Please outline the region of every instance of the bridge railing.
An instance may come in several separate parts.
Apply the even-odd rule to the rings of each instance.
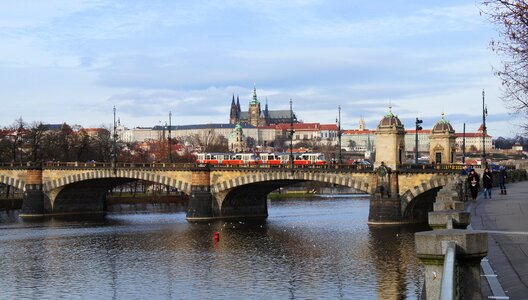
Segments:
[[[16,162],[4,163],[0,163],[0,168],[25,168],[35,166],[40,166],[44,168],[86,168],[90,169],[119,168],[137,168],[160,169],[187,169],[195,167],[208,167],[212,169],[269,169],[275,169],[286,170],[292,167],[289,165],[267,165],[263,164],[245,165],[216,165],[192,163],[177,163],[155,162],[146,163],[130,162],[119,162],[114,165],[112,163],[102,162],[65,162],[51,161],[49,162],[42,162],[37,164],[29,162],[25,163]],[[335,164],[327,164],[323,165],[294,165],[295,170],[309,169],[328,170],[361,170],[368,171],[373,169],[371,165],[357,165]]]

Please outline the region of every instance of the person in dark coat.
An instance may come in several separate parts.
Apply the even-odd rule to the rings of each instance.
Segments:
[[[483,176],[484,196],[485,199],[489,197],[491,200],[491,191],[493,183],[493,176],[491,171],[487,166],[484,171]]]
[[[480,178],[478,174],[476,173],[474,169],[472,169],[469,174],[467,178],[468,185],[471,193],[471,197],[473,202],[475,202],[477,197],[480,184]]]
[[[499,185],[501,189],[501,194],[507,195],[505,194],[507,194],[505,185],[507,177],[507,175],[506,168],[503,166],[501,166],[499,170]]]

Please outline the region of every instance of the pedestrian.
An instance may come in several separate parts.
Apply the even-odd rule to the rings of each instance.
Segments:
[[[476,202],[476,200],[479,188],[480,182],[480,178],[478,174],[476,173],[474,169],[471,169],[471,170],[467,178],[467,180],[470,190],[471,194],[472,202]]]
[[[499,185],[501,190],[501,194],[507,195],[505,194],[507,194],[505,185],[507,176],[506,168],[503,166],[501,166],[499,170]]]
[[[485,199],[489,197],[491,200],[491,191],[493,183],[493,176],[491,170],[487,167],[486,167],[483,174],[483,179],[484,193],[484,197]]]

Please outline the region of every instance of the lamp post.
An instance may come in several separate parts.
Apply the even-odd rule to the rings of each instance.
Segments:
[[[421,125],[419,125],[423,123],[423,120],[417,118],[416,117],[415,127],[415,164],[418,164],[418,153],[419,155],[418,146],[418,131],[423,129]]]
[[[290,132],[289,130],[290,136],[290,153],[289,157],[290,159],[290,163],[291,173],[293,177],[294,171],[294,166],[293,147],[293,137],[294,133],[293,124],[293,115],[292,104],[292,100],[290,97],[290,103],[289,101],[290,107]]]
[[[171,122],[171,118],[172,114],[170,110],[169,113],[169,119],[168,136],[168,152],[169,162],[171,163],[173,162],[172,155],[171,142],[172,144],[171,135],[171,129],[172,125]]]
[[[338,148],[339,146],[338,155],[338,164],[341,165],[342,163],[342,144],[341,146],[342,141],[341,122],[341,108],[339,104],[338,109],[338,116],[337,125],[338,129],[337,133],[338,139]]]
[[[113,151],[112,163],[114,170],[114,174],[116,170],[117,156],[117,137],[116,112],[116,108],[114,105],[113,110]]]
[[[486,151],[485,146],[485,140],[487,133],[486,122],[487,108],[485,104],[485,92],[483,89],[482,94],[482,115],[483,123],[482,142],[482,167],[485,168],[487,167]]]
[[[463,127],[463,132],[462,149],[462,164],[465,164],[466,148],[466,125],[464,122]]]

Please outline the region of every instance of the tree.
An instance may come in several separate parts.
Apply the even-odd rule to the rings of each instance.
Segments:
[[[209,128],[208,130],[204,130],[199,134],[193,134],[183,138],[179,143],[185,144],[187,143],[192,145],[195,148],[199,148],[203,152],[228,152],[228,140],[222,135],[217,134],[214,128]]]
[[[95,135],[93,139],[94,148],[96,155],[95,160],[100,161],[106,162],[110,162],[111,158],[112,150],[112,143],[113,145],[112,135],[110,132],[109,127],[103,125],[101,128],[103,128],[103,130],[98,131]]]
[[[36,122],[31,125],[29,130],[28,137],[30,149],[30,155],[31,161],[36,162],[42,160],[42,153],[43,149],[42,147],[43,137],[46,130],[45,125],[41,122]]]
[[[12,157],[13,162],[17,161],[17,153],[18,155],[18,160],[22,162],[22,154],[20,150],[23,144],[25,136],[27,132],[26,130],[27,124],[20,116],[13,124],[9,126],[9,130],[11,131],[10,142]]]
[[[487,0],[482,2],[485,8],[483,11],[498,28],[500,39],[491,41],[490,44],[492,50],[503,57],[501,69],[496,70],[496,73],[502,81],[503,99],[509,109],[516,113],[520,114],[525,120],[522,126],[525,131],[528,131],[528,87],[528,0]]]

